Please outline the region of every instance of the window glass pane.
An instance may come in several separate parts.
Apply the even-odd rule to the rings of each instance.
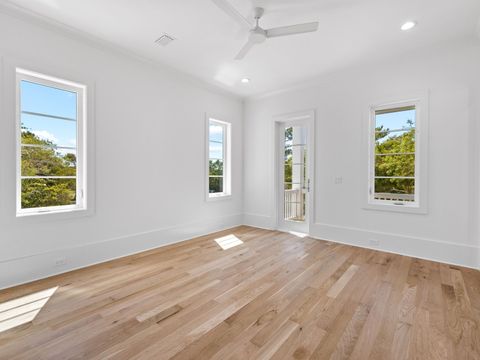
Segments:
[[[284,133],[284,182],[286,186],[285,190],[294,189],[298,189],[302,187],[305,179],[306,145],[306,130],[304,126],[293,126],[291,127],[286,127]]]
[[[287,128],[285,132],[286,134],[286,144],[289,145],[290,143],[293,147],[301,145],[305,146],[306,142],[306,134],[307,136],[306,128],[303,126],[292,126],[294,127]]]
[[[224,127],[221,125],[219,125],[211,122],[209,126],[209,139],[210,141],[223,142],[223,141],[224,133],[223,135]]]
[[[31,208],[55,206],[70,205],[74,205],[76,202],[76,179],[21,179],[21,202],[22,208]]]
[[[209,175],[214,175],[219,176],[223,175],[223,166],[224,168],[223,161],[221,160],[210,160],[209,163]]]
[[[77,94],[73,92],[67,91],[22,80],[21,83],[21,111],[26,111],[76,119],[77,117]]]
[[[304,184],[305,180],[305,176],[304,172],[305,170],[305,166],[302,164],[293,164],[292,169],[292,176],[293,182],[301,183],[300,184],[301,187]]]
[[[223,143],[211,142],[209,144],[209,158],[212,159],[221,159],[223,160]]]
[[[47,86],[24,80],[20,80],[20,101],[19,105],[21,129],[21,176],[28,178],[19,179],[21,190],[21,208],[25,209],[76,204],[76,178],[64,178],[77,176],[77,103],[78,97],[76,92],[64,90],[51,86]]]
[[[377,154],[394,153],[415,153],[415,130],[413,129],[408,131],[390,132],[382,131],[375,134],[376,138],[375,151]]]
[[[374,166],[374,199],[381,200],[399,202],[410,202],[415,201],[415,142],[416,110],[414,105],[375,111],[375,133]],[[407,179],[400,179],[397,177],[407,177]]]
[[[223,191],[223,177],[209,177],[209,193],[222,193]]]
[[[23,114],[21,115],[22,137],[22,143],[31,144],[40,144],[69,147],[76,147],[77,125],[76,121],[61,120],[53,118]]]
[[[21,153],[21,176],[76,176],[76,151],[74,150],[59,149],[57,150],[50,148],[36,147],[22,146]]]
[[[284,182],[287,183],[291,183],[293,178],[293,172],[292,159],[291,157],[285,161],[284,166]]]
[[[292,146],[293,142],[293,127],[287,127],[289,128],[285,128],[285,148]]]
[[[407,177],[415,177],[415,155],[388,155],[380,156],[376,155],[375,172],[375,176],[384,176]]]
[[[305,194],[302,190],[298,189],[286,189],[284,192],[284,219],[292,221],[305,221]]]
[[[208,155],[209,160],[208,183],[209,188],[208,189],[209,194],[227,195],[229,192],[229,165],[225,162],[227,161],[226,154],[227,149],[226,146],[230,136],[230,125],[214,120],[210,120],[208,126],[208,144],[209,148]]]
[[[403,201],[414,201],[415,187],[415,179],[375,179],[375,183],[374,198],[378,200]]]
[[[293,147],[291,146],[285,145],[284,154],[284,159],[287,160],[292,158],[293,152]]]
[[[397,109],[376,111],[376,126],[377,130],[392,130],[405,129],[415,127],[416,117],[416,112],[414,107],[406,107]]]

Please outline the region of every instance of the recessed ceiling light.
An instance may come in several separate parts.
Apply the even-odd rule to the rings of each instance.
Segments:
[[[249,83],[250,81],[250,79],[248,78],[245,78],[241,79],[241,82],[245,84]]]
[[[418,24],[414,21],[408,21],[406,22],[401,26],[401,30],[404,31],[405,31],[409,30],[413,28]]]

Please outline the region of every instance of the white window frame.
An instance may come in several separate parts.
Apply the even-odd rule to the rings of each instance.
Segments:
[[[86,85],[81,84],[23,69],[24,68],[16,68],[16,141],[16,216],[20,217],[36,215],[63,213],[87,210],[87,192],[86,161],[86,120],[87,108],[86,110],[87,89]],[[76,204],[69,205],[45,207],[22,209],[21,204],[21,141],[21,81],[27,81],[38,84],[63,90],[77,93],[77,116],[76,169]]]
[[[420,96],[412,97],[407,100],[383,102],[370,106],[368,128],[368,175],[366,204],[363,208],[374,210],[379,210],[423,214],[427,213],[427,173],[428,167],[427,163],[428,139],[427,135],[428,131],[428,96],[423,94]],[[375,145],[376,111],[408,107],[415,106],[416,117],[415,122],[415,193],[413,202],[397,202],[390,200],[380,200],[374,198],[375,164]]]
[[[206,127],[206,162],[206,200],[211,201],[230,198],[232,194],[231,175],[231,123],[219,120],[210,116],[206,116],[205,129]],[[223,127],[223,161],[224,165],[223,172],[223,193],[209,193],[209,167],[210,153],[209,149],[210,137],[210,122]]]

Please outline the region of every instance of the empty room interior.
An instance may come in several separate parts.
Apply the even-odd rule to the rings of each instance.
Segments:
[[[0,0],[0,360],[103,359],[357,359],[480,360],[480,0]]]

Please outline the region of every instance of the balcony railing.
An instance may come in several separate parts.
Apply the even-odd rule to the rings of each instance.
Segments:
[[[304,198],[302,189],[292,189],[284,191],[284,219],[294,221],[304,221],[305,217],[305,209]],[[415,199],[413,194],[405,194],[383,193],[375,193],[375,199],[378,200],[394,201],[405,202],[413,202]]]
[[[284,190],[284,219],[294,221],[302,221],[305,219],[304,200],[303,191],[300,189],[293,189],[289,190]]]
[[[411,202],[415,201],[414,194],[405,194],[385,193],[375,193],[374,195],[374,199],[377,200],[395,201],[404,202]]]

